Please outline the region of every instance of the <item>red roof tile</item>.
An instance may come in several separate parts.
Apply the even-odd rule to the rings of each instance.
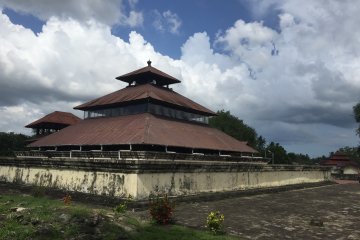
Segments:
[[[42,125],[52,123],[50,124],[66,125],[66,126],[75,124],[81,121],[81,119],[73,114],[68,112],[65,112],[55,111],[25,126],[27,128],[32,128],[41,127]]]
[[[176,92],[166,88],[155,86],[151,84],[141,84],[143,85],[131,86],[127,87],[117,91],[75,107],[75,109],[84,110],[93,109],[108,106],[112,106],[117,104],[139,100],[147,99],[147,98],[156,100],[167,103],[171,105],[193,110],[193,111],[200,112],[209,116],[216,115],[216,113],[177,93]]]
[[[257,151],[250,147],[244,142],[239,141],[218,130],[205,125],[176,121],[160,117],[147,113],[140,114],[108,118],[87,119],[80,122],[79,124],[68,127],[58,132],[54,133],[28,145],[30,147],[52,146],[71,145],[106,145],[129,144],[148,144],[168,146],[219,150],[254,153]]]
[[[320,162],[320,165],[331,166],[336,166],[340,167],[351,166],[359,167],[359,164],[353,161],[349,161],[335,160],[325,160]]]
[[[337,152],[333,154],[330,156],[330,160],[346,161],[349,161],[350,159],[350,157],[345,153],[338,151]]]

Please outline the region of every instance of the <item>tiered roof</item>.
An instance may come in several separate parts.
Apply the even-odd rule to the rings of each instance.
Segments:
[[[75,125],[70,126],[30,144],[29,147],[52,147],[61,146],[126,145],[131,144],[199,149],[235,152],[255,153],[257,151],[246,145],[246,142],[239,141],[224,133],[203,123],[197,123],[184,119],[183,120],[157,115],[146,111],[132,115],[112,116],[86,119]],[[214,112],[175,92],[167,87],[168,85],[181,82],[179,80],[151,66],[150,60],[147,67],[132,72],[116,78],[122,81],[130,83],[128,87],[93,100],[78,106],[74,108],[86,111],[93,111],[110,109],[114,109],[120,106],[125,107],[139,103],[152,103],[172,109],[182,110],[184,113],[188,112],[197,115],[197,117],[205,117],[217,115]]]
[[[62,130],[37,141],[29,145],[31,147],[50,146],[73,145],[107,145],[130,144],[144,144],[193,148],[198,149],[213,149],[227,151],[244,152],[255,153],[256,151],[250,147],[244,142],[239,141],[227,135],[221,131],[202,124],[194,124],[183,121],[174,121],[170,119],[157,116],[147,113],[141,114],[107,118],[88,119],[83,121],[76,125],[68,127]]]
[[[182,82],[181,81],[155,68],[151,66],[151,62],[149,59],[148,63],[148,66],[145,67],[117,77],[115,78],[117,79],[126,82],[130,84],[135,81],[138,84],[142,84],[151,82],[155,81],[156,85],[160,85],[161,86],[173,84],[178,83]]]
[[[193,112],[201,113],[205,115],[212,116],[216,115],[216,113],[177,93],[167,88],[152,85],[148,83],[134,86],[130,86],[120,90],[90,101],[81,105],[75,107],[74,109],[85,110],[97,109],[102,108],[119,106],[128,104],[132,102],[151,100],[154,102],[159,102],[170,106],[187,110]]]
[[[345,153],[338,151],[336,153],[332,154],[328,160],[321,161],[320,163],[321,165],[334,166],[343,167],[348,166],[352,166],[359,167],[359,164],[354,161],[351,160],[349,156]]]
[[[81,121],[81,119],[73,114],[68,112],[55,111],[51,113],[29,124],[24,127],[29,128],[52,128],[56,129],[58,127],[62,127],[72,125],[77,123]]]

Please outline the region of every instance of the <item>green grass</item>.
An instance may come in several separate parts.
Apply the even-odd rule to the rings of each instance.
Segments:
[[[176,225],[159,226],[147,221],[140,221],[133,213],[117,214],[110,208],[95,209],[91,206],[72,202],[70,205],[66,205],[60,200],[49,199],[46,197],[35,197],[27,195],[0,195],[0,239],[8,240],[23,239],[67,239],[77,237],[92,236],[96,236],[100,239],[115,239],[144,240],[156,239],[167,240],[195,239],[218,240],[222,239],[227,240],[233,240],[237,238],[224,235],[218,236],[214,236],[209,232],[196,230]],[[12,211],[11,208],[21,207],[26,209],[19,212]],[[98,221],[92,220],[99,219]]]
[[[160,225],[149,225],[141,228],[135,233],[131,234],[132,239],[141,240],[153,240],[157,239],[172,240],[187,240],[191,239],[204,240],[234,240],[239,238],[232,237],[223,235],[215,236],[208,232],[196,230],[176,225],[158,226]]]

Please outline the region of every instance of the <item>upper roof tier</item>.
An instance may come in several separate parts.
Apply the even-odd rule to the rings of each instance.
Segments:
[[[96,99],[92,100],[88,102],[75,107],[75,109],[84,110],[101,109],[113,107],[126,104],[137,101],[145,100],[152,100],[163,103],[169,105],[173,107],[183,109],[192,112],[198,113],[209,116],[213,116],[217,114],[216,113],[185,97],[167,88],[151,85],[153,84],[141,84],[143,85],[131,86],[127,87],[117,91]]]
[[[137,84],[140,84],[153,83],[157,85],[163,86],[173,84],[180,83],[181,81],[155,68],[151,66],[151,62],[149,59],[148,63],[148,66],[120,76],[115,78],[117,79],[130,84],[134,82]]]
[[[39,128],[43,127],[48,128],[57,128],[57,126],[66,126],[73,125],[81,121],[81,119],[73,114],[68,112],[55,111],[51,113],[29,124],[24,127],[29,128]]]

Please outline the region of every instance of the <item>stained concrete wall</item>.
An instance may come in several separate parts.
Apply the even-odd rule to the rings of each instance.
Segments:
[[[359,174],[359,169],[357,167],[351,166],[346,166],[348,167],[344,167],[343,170],[343,174]]]
[[[30,159],[0,158],[0,181],[56,188],[68,191],[74,191],[93,194],[120,197],[124,197],[130,194],[138,199],[146,199],[152,193],[159,191],[165,191],[173,195],[191,195],[200,193],[232,191],[248,189],[274,187],[287,185],[327,181],[331,179],[330,168],[315,166],[291,166],[244,164],[233,162],[162,161],[158,160],[151,161],[141,160],[128,161],[96,159]]]
[[[137,174],[92,171],[74,170],[52,169],[48,169],[29,167],[28,168],[8,166],[0,166],[0,181],[22,184],[28,184],[38,186],[55,188],[67,191],[73,191],[98,195],[103,195],[120,197],[124,197],[130,194],[136,198],[137,193],[136,189],[137,183]]]
[[[184,195],[211,192],[215,192],[232,191],[249,189],[274,187],[297,184],[327,181],[331,180],[330,171],[324,171],[315,170],[307,171],[283,171],[274,169],[274,171],[246,172],[212,172],[174,173],[144,174],[139,174],[137,190],[139,198],[147,197],[151,192],[161,191],[170,192],[174,195]]]

